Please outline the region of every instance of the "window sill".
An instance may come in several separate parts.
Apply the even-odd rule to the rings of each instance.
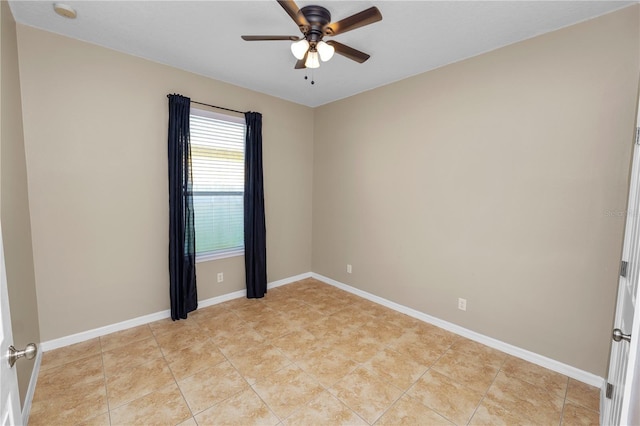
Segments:
[[[224,251],[220,251],[212,253],[204,253],[196,255],[196,263],[206,262],[207,261],[218,260],[226,258],[235,257],[244,255],[244,247],[239,249],[233,249]]]

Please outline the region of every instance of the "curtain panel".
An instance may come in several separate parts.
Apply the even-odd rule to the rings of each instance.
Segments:
[[[266,235],[264,201],[262,153],[262,114],[248,111],[245,115],[246,127],[245,162],[244,222],[245,263],[247,298],[263,298],[267,290],[266,251]]]
[[[174,321],[187,318],[187,314],[197,308],[194,211],[193,207],[190,144],[190,99],[179,95],[169,95],[168,152],[169,202],[170,217],[169,226],[169,258],[171,317]]]

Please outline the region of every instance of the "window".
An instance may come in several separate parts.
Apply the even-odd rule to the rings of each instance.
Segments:
[[[244,184],[244,160],[245,126],[244,119],[192,108],[190,117],[191,159],[193,183],[193,198],[196,239],[196,260],[201,261],[240,255],[244,253],[243,216]]]

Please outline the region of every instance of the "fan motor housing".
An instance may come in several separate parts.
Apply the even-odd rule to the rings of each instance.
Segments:
[[[321,40],[324,34],[323,29],[331,20],[331,14],[326,8],[315,5],[309,5],[300,9],[300,13],[303,14],[310,25],[310,29],[305,35],[306,39],[311,42],[317,42]]]

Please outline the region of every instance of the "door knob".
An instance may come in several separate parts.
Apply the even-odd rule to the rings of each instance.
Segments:
[[[29,360],[33,359],[36,355],[37,351],[37,346],[33,343],[29,343],[24,350],[17,350],[13,345],[9,347],[8,352],[8,360],[10,367],[14,367],[13,366],[17,360],[23,357]]]
[[[612,337],[614,341],[618,342],[622,340],[629,342],[631,341],[631,335],[629,334],[624,334],[620,329],[616,328],[613,331]]]

